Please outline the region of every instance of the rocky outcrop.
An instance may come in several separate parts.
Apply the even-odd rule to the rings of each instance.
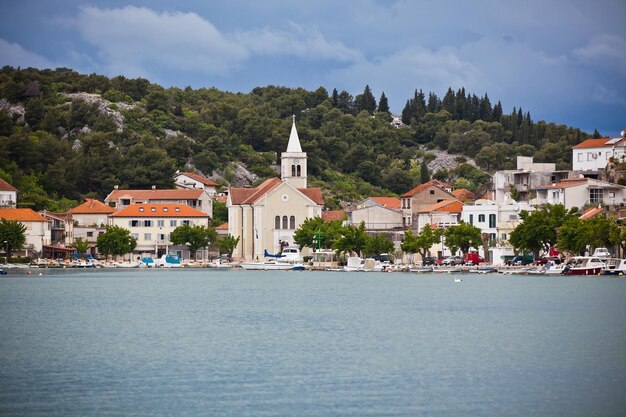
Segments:
[[[116,127],[118,132],[122,132],[125,128],[124,121],[124,116],[117,110],[110,107],[114,104],[117,109],[124,110],[129,110],[137,107],[133,104],[129,104],[122,102],[113,103],[107,100],[103,98],[98,94],[94,94],[81,92],[79,93],[64,93],[64,95],[72,99],[79,99],[84,101],[87,103],[97,105],[98,110],[101,114],[105,114],[111,118]]]
[[[25,108],[22,103],[12,104],[8,100],[3,98],[4,99],[0,99],[0,110],[3,110],[8,113],[9,116],[13,118],[13,117],[17,116],[17,123],[23,123],[25,114]]]
[[[427,164],[429,171],[433,174],[442,169],[446,169],[449,171],[455,168],[459,163],[456,159],[461,155],[451,155],[446,151],[431,149],[433,150],[425,150],[426,153],[434,154],[436,158],[432,161]],[[462,156],[466,161],[467,163],[477,166],[474,160],[468,157]]]

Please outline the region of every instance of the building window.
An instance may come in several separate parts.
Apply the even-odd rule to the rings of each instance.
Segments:
[[[496,226],[496,215],[494,214],[489,214],[489,227],[491,228],[495,228]]]
[[[484,223],[485,221],[485,215],[483,214],[479,214],[478,217],[478,222],[480,223]]]
[[[93,231],[89,231],[88,233],[87,231],[87,237],[93,237]]]
[[[275,223],[274,228],[276,229],[280,229],[281,223],[280,216],[275,216]]]
[[[610,198],[614,198],[615,196],[615,192],[609,192],[609,196]]]
[[[129,226],[132,227],[139,227],[139,220],[130,220],[129,222]]]
[[[152,240],[151,237],[151,233],[145,233],[144,236],[144,240],[148,241]]]
[[[435,190],[430,190],[430,195],[434,195],[435,194]]]
[[[590,203],[597,203],[602,202],[603,198],[603,190],[601,189],[590,189],[589,191],[590,199]]]
[[[189,226],[191,225],[191,221],[189,220],[182,220],[181,223],[183,225]]]
[[[295,177],[296,175],[296,167],[297,166],[293,165],[291,167],[292,175],[290,176]]]
[[[125,205],[126,206],[131,204],[130,201],[130,199],[122,199],[121,201],[121,205]]]
[[[469,224],[472,225],[473,225],[473,214],[470,214],[469,217]]]
[[[144,227],[152,227],[152,221],[150,220],[145,220],[144,223]]]
[[[170,220],[170,227],[176,227],[177,225],[177,220]]]
[[[297,177],[301,177],[301,165],[297,165],[296,169]]]
[[[282,229],[288,229],[288,218],[287,216],[283,216],[282,219]]]
[[[501,239],[504,240],[508,239],[507,238],[507,234],[506,233],[502,233],[501,235]]]
[[[296,223],[295,216],[290,216],[290,229],[295,229],[296,227]]]
[[[157,220],[157,226],[160,227],[164,227],[164,225],[165,221],[163,220]]]
[[[137,233],[133,233],[132,232],[131,237],[136,240],[139,238],[139,234]]]

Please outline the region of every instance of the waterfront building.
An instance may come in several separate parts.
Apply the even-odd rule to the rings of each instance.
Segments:
[[[281,155],[281,178],[270,178],[255,188],[230,188],[227,199],[228,213],[228,231],[232,236],[241,238],[233,254],[234,258],[247,260],[262,259],[266,250],[271,253],[279,252],[284,244],[290,245],[294,243],[293,238],[294,232],[306,219],[321,216],[324,202],[320,188],[307,188],[307,154],[302,150],[296,127],[294,116],[287,148]]]
[[[0,207],[16,208],[17,200],[17,190],[7,182],[0,178]]]
[[[194,189],[158,189],[154,186],[149,190],[125,190],[121,189],[116,185],[111,193],[105,198],[104,202],[117,210],[123,209],[131,205],[138,204],[184,204],[200,211],[212,218],[213,213],[213,201],[207,189],[202,188]]]
[[[122,227],[130,231],[132,237],[137,238],[137,245],[134,251],[134,255],[160,257],[164,254],[175,252],[182,258],[188,258],[192,257],[185,246],[173,246],[170,239],[172,232],[178,227],[184,225],[197,226],[195,225],[209,226],[209,215],[184,204],[162,204],[136,203],[128,206],[110,215],[109,220],[109,225]],[[205,248],[198,252],[198,259],[206,257]]]
[[[0,219],[4,219],[12,221],[17,221],[26,227],[25,233],[26,243],[22,248],[14,248],[14,255],[21,256],[38,256],[42,254],[44,245],[50,245],[51,239],[51,226],[48,220],[38,213],[29,208],[0,208]]]
[[[417,215],[422,209],[445,200],[457,200],[452,193],[452,187],[445,183],[433,179],[410,190],[401,196],[401,209],[405,212],[404,224],[408,227],[417,228]]]
[[[612,138],[608,137],[606,138],[588,139],[572,147],[572,160],[573,170],[583,172],[586,176],[598,178],[603,170],[604,171],[611,158],[619,161],[624,158],[625,143],[624,138]]]
[[[574,179],[568,179],[552,184],[539,187],[536,188],[536,199],[532,201],[532,205],[557,204],[562,204],[567,209],[574,207],[581,208],[587,205],[622,207],[626,199],[626,187],[621,185],[604,181],[588,178],[578,178]]]
[[[355,207],[347,212],[348,219],[345,224],[357,227],[363,222],[367,231],[370,235],[381,234],[387,235],[397,248],[395,249],[400,249],[401,242],[404,237],[404,230],[411,224],[406,222],[411,216],[410,212],[403,211],[401,208],[401,200],[394,197],[370,197],[358,203]]]
[[[183,172],[177,171],[174,177],[174,180],[177,188],[184,189],[205,189],[210,196],[214,197],[216,194],[217,187],[219,187],[218,183],[199,174],[191,172]]]
[[[97,255],[97,237],[104,232],[108,223],[108,216],[116,212],[114,208],[95,199],[90,198],[86,198],[84,202],[78,206],[71,209],[67,212],[71,217],[73,224],[73,235],[72,244],[75,238],[81,238],[90,244],[89,252],[93,255]]]

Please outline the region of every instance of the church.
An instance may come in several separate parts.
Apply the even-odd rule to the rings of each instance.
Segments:
[[[324,202],[320,188],[307,188],[307,155],[302,150],[295,123],[294,117],[286,152],[281,153],[281,178],[270,178],[255,188],[230,188],[227,201],[228,211],[228,234],[241,239],[233,253],[233,259],[250,260],[263,259],[264,252],[275,253],[281,251],[281,245],[294,245],[293,236],[295,231],[306,219],[321,216]]]

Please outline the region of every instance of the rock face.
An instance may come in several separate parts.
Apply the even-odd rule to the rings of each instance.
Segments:
[[[98,94],[93,94],[81,92],[79,93],[64,93],[64,95],[73,99],[79,99],[91,104],[95,104],[98,106],[98,110],[101,114],[105,114],[110,117],[116,126],[118,132],[122,132],[125,128],[123,115],[118,111],[110,108],[109,106],[113,104],[122,110],[128,110],[136,107],[136,106],[121,102],[113,103],[103,98]]]
[[[0,110],[3,110],[8,113],[11,118],[17,115],[17,120],[19,123],[23,123],[25,114],[25,108],[22,103],[12,104],[8,100],[3,98],[4,99],[0,99]]]
[[[434,150],[426,150],[427,153],[431,153],[436,156],[435,160],[434,160],[427,164],[429,171],[434,174],[441,169],[446,169],[449,171],[455,168],[459,163],[455,160],[460,155],[452,155],[445,151],[438,150],[432,149]],[[469,157],[463,156],[469,164],[476,166],[475,161]]]
[[[240,188],[241,187],[250,187],[258,179],[257,175],[249,171],[242,165],[238,163],[235,163],[227,168],[232,171],[228,174],[224,171],[215,171],[210,179],[217,181],[221,180],[227,182],[232,187]]]

